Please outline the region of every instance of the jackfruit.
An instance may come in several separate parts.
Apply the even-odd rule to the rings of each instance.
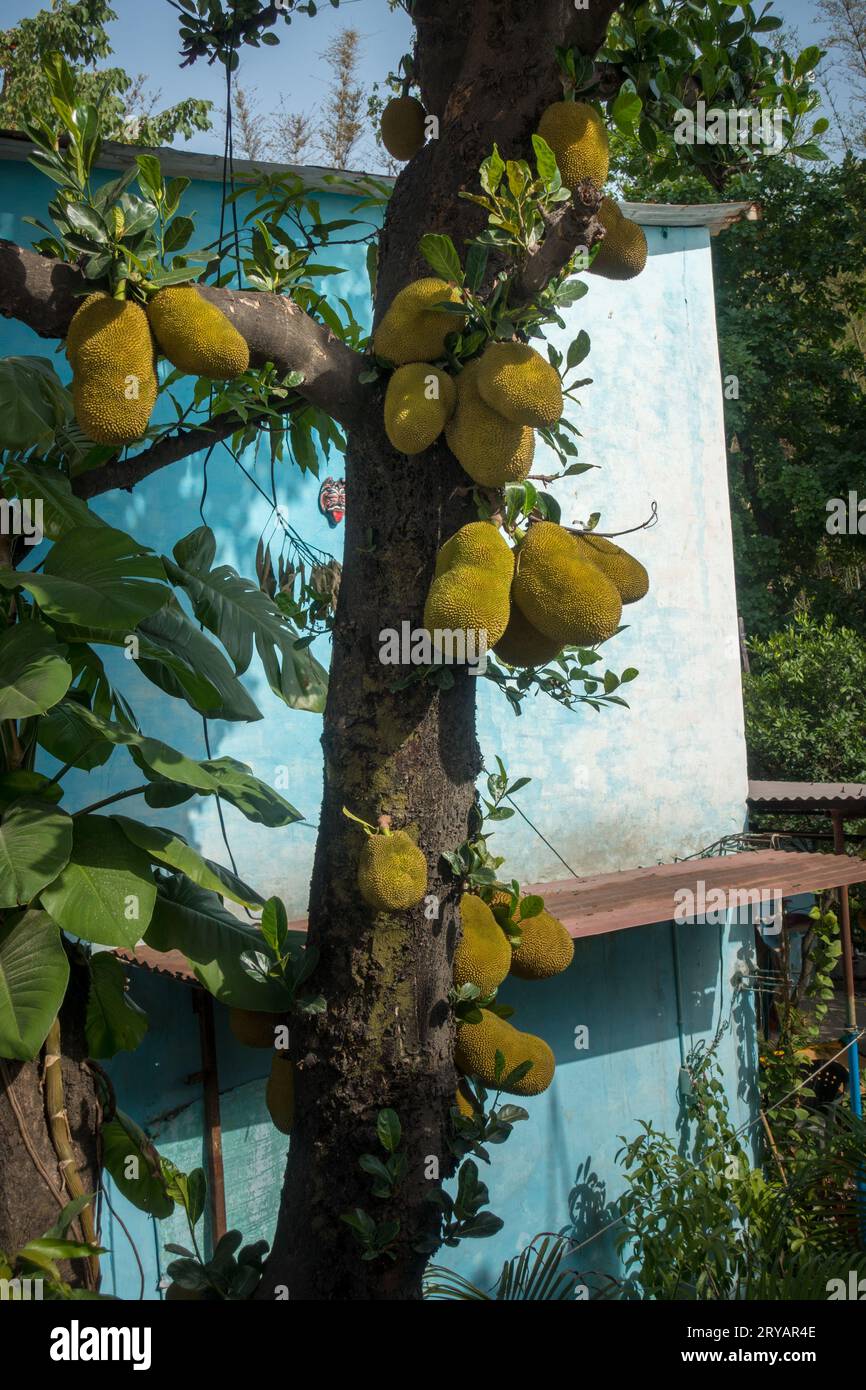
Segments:
[[[516,603],[512,601],[509,622],[504,634],[494,648],[495,655],[511,667],[537,667],[545,665],[556,658],[564,645],[557,639],[548,637],[533,627],[524,616]]]
[[[556,523],[540,522],[530,526],[518,554],[513,596],[522,613],[537,630],[565,645],[593,646],[608,639],[618,628],[623,603],[614,585],[595,565],[584,557],[570,533]]]
[[[514,424],[539,427],[550,426],[557,422],[563,413],[563,398],[561,380],[558,371],[530,345],[518,342],[494,342],[489,345],[480,358],[476,378],[477,389],[484,403]]]
[[[231,1007],[229,1011],[229,1026],[236,1040],[244,1046],[252,1048],[273,1048],[275,1044],[275,1028],[285,1022],[284,1016],[276,1013],[254,1011]]]
[[[444,302],[460,303],[460,294],[455,286],[439,278],[427,277],[410,283],[397,293],[373,334],[374,354],[398,365],[428,361],[444,355],[446,335],[462,329],[466,317],[436,308]]]
[[[424,625],[439,648],[454,639],[446,638],[437,643],[435,633],[464,633],[464,650],[475,660],[480,653],[480,635],[484,634],[485,649],[489,651],[502,636],[509,620],[511,582],[514,570],[514,554],[493,523],[475,522],[463,527],[443,545],[437,558],[436,571],[424,608]],[[475,636],[474,650],[469,650],[470,634]]]
[[[553,1078],[555,1067],[554,1053],[544,1040],[532,1034],[520,1032],[512,1024],[487,1010],[482,1010],[483,1020],[480,1024],[461,1023],[458,1027],[454,1059],[456,1069],[464,1075],[476,1077],[488,1089],[500,1089],[514,1095],[531,1096],[539,1094],[548,1088]],[[504,1077],[525,1061],[532,1061],[533,1065],[523,1078],[506,1088],[496,1081],[495,1055],[498,1050],[505,1058]]]
[[[534,433],[530,427],[514,423],[489,406],[478,392],[479,359],[470,363],[457,378],[457,406],[445,430],[448,446],[468,475],[479,485],[495,488],[523,481],[529,474],[534,454]]]
[[[639,601],[647,594],[649,587],[649,577],[645,568],[637,559],[605,537],[587,534],[573,537],[580,552],[598,568],[616,587],[624,605]]]
[[[294,1064],[285,1053],[275,1052],[272,1059],[269,1077],[266,1088],[266,1105],[272,1121],[276,1128],[284,1135],[290,1134],[294,1123],[295,1093]]]
[[[608,135],[601,118],[592,106],[583,103],[560,101],[547,108],[539,121],[538,133],[550,147],[556,158],[563,184],[572,191],[584,180],[591,180],[600,190],[606,182],[609,170],[610,149]]]
[[[384,417],[386,434],[393,447],[405,455],[415,455],[429,448],[441,433],[456,404],[456,387],[454,381],[445,372],[426,363],[413,363],[396,368],[389,381],[384,402]]]
[[[564,925],[556,918],[545,910],[533,917],[520,921],[518,907],[517,914],[521,935],[520,945],[512,948],[510,974],[525,980],[544,980],[562,972],[571,964],[574,953],[573,941]],[[492,899],[492,906],[509,903],[510,895],[498,892]]]
[[[492,994],[507,976],[511,965],[511,950],[508,942],[487,904],[477,895],[466,893],[461,897],[460,908],[462,935],[454,954],[453,967],[453,983],[458,989],[465,984],[475,984],[484,996]]]
[[[357,873],[358,886],[363,900],[377,911],[403,911],[414,907],[424,896],[427,886],[427,864],[424,854],[405,831],[369,835],[361,851]]]
[[[95,442],[119,446],[134,442],[145,432],[156,399],[157,387],[153,344],[147,318],[142,308],[132,301],[121,301],[102,295],[93,295],[86,298],[72,319],[67,338],[67,353],[73,368],[72,394],[77,422],[86,435]]]
[[[607,231],[589,270],[608,279],[624,281],[632,279],[642,272],[646,264],[648,253],[647,241],[642,226],[624,216],[616,200],[605,198],[597,216]]]
[[[455,1104],[461,1116],[468,1119],[473,1119],[475,1116],[475,1107],[471,1099],[467,1088],[465,1082],[460,1081],[456,1089],[455,1096]]]
[[[162,289],[148,302],[147,313],[151,328],[160,350],[176,368],[190,374],[219,380],[235,378],[246,371],[249,365],[249,351],[245,340],[223,313],[201,295],[195,286],[181,286]]]
[[[382,143],[394,159],[403,162],[410,160],[425,144],[427,112],[420,101],[408,95],[389,100],[382,113],[380,128]]]

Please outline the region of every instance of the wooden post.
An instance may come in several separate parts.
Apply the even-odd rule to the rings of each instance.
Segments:
[[[196,990],[193,995],[195,1008],[199,1021],[204,1109],[204,1135],[206,1148],[213,1245],[214,1249],[227,1230],[223,1157],[222,1153],[219,1084],[215,1036],[213,1003],[211,995],[203,990]]]

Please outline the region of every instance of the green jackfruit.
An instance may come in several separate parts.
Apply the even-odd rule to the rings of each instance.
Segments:
[[[405,911],[415,906],[423,897],[427,888],[427,864],[424,854],[405,831],[396,831],[388,833],[377,833],[367,837],[358,862],[357,879],[359,890],[364,901],[377,911]]]
[[[540,522],[530,526],[518,553],[517,566],[513,589],[514,600],[530,623],[543,634],[565,645],[588,647],[607,640],[617,629],[620,621],[622,604],[618,591],[595,564],[584,558],[570,533],[556,523]]]
[[[545,909],[538,914],[518,923],[521,933],[521,944],[512,948],[511,974],[524,980],[541,980],[549,978],[566,970],[572,961],[574,953],[573,941],[564,925]],[[511,903],[510,894],[496,893],[492,900],[492,906]]]
[[[403,162],[410,160],[425,144],[427,113],[422,103],[413,97],[406,95],[389,101],[382,112],[380,130],[383,145],[394,159]]]
[[[492,648],[506,630],[510,609],[510,590],[514,569],[514,555],[498,529],[490,522],[475,522],[463,527],[443,545],[437,558],[436,573],[425,602],[424,625],[436,641],[435,633],[484,634],[486,649]],[[480,652],[480,635],[476,640],[474,656]],[[468,635],[464,644],[469,647]]]
[[[643,565],[630,554],[605,537],[588,534],[574,538],[580,552],[589,560],[613,583],[620,595],[623,604],[630,604],[641,600],[647,594],[649,587],[649,577]]]
[[[534,433],[530,427],[514,423],[486,404],[477,390],[480,360],[470,363],[457,377],[457,406],[446,428],[446,439],[449,447],[463,468],[475,482],[483,486],[496,488],[523,481],[529,474],[534,454]]]
[[[156,399],[157,387],[153,344],[147,318],[142,308],[132,301],[121,301],[102,295],[93,295],[86,298],[72,319],[67,339],[67,353],[73,368],[72,394],[77,422],[84,433],[95,442],[119,446],[134,442],[145,432]]]
[[[457,1086],[455,1094],[455,1103],[460,1115],[468,1119],[474,1118],[475,1114],[475,1107],[470,1096],[466,1083],[461,1080]]]
[[[293,1127],[295,1104],[295,1089],[294,1064],[285,1053],[275,1052],[272,1059],[269,1078],[266,1089],[266,1105],[272,1121],[276,1128],[284,1135],[289,1135]]]
[[[397,293],[373,334],[373,347],[376,355],[398,365],[427,361],[443,356],[446,335],[462,329],[465,320],[463,316],[436,308],[444,302],[459,303],[460,295],[456,287],[441,279],[426,277],[410,283]]]
[[[646,265],[648,254],[647,240],[642,227],[625,216],[615,200],[606,197],[597,216],[607,232],[590,267],[591,272],[613,280],[623,281],[632,279],[642,272]]]
[[[385,431],[391,444],[400,452],[412,456],[428,449],[441,433],[456,404],[456,387],[454,381],[445,372],[426,363],[412,363],[396,368],[389,381],[384,402]]]
[[[273,1048],[275,1044],[275,1028],[286,1021],[283,1015],[270,1012],[261,1012],[235,1008],[229,1008],[229,1024],[234,1037],[241,1045],[252,1048]]]
[[[593,107],[583,103],[560,101],[547,108],[539,121],[538,133],[549,145],[556,158],[563,184],[572,191],[583,181],[590,180],[600,189],[605,185],[609,171],[610,148],[607,132],[601,119]]]
[[[489,345],[480,358],[476,378],[477,390],[485,404],[516,425],[541,427],[550,426],[559,420],[563,411],[563,398],[561,380],[558,371],[530,345],[518,342],[496,342]]]
[[[219,380],[235,378],[246,371],[249,365],[249,350],[244,339],[225,315],[192,285],[162,289],[148,302],[147,313],[151,328],[160,350],[176,368],[190,374]]]
[[[495,646],[495,655],[512,667],[538,667],[546,665],[557,657],[563,645],[558,639],[548,637],[533,627],[524,616],[516,603],[512,601],[509,623],[503,636]]]
[[[462,1023],[458,1028],[454,1059],[456,1069],[464,1075],[476,1077],[488,1089],[504,1089],[508,1094],[531,1096],[539,1094],[548,1088],[554,1076],[555,1060],[552,1051],[544,1040],[532,1034],[520,1032],[510,1023],[487,1010],[482,1010],[483,1020],[480,1024]],[[498,1050],[505,1058],[505,1076],[525,1061],[532,1061],[533,1065],[523,1078],[505,1089],[497,1081],[495,1067],[495,1055]]]
[[[492,994],[504,980],[511,966],[511,950],[508,942],[487,904],[477,895],[466,893],[461,897],[460,908],[462,935],[454,954],[453,969],[454,986],[459,988],[466,984],[476,985],[484,996]]]

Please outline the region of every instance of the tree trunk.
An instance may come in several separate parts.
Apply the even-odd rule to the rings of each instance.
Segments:
[[[448,1110],[454,1095],[453,1022],[447,1002],[455,937],[455,888],[442,877],[440,855],[465,840],[480,762],[474,731],[474,678],[458,670],[453,690],[441,692],[427,682],[394,692],[390,687],[405,671],[379,662],[379,631],[409,622],[418,629],[439,545],[476,514],[466,497],[467,479],[443,445],[410,460],[395,454],[383,433],[381,392],[371,401],[369,417],[349,435],[344,570],[336,618],[329,695],[324,718],[324,796],[311,890],[309,943],[322,953],[313,981],[327,1000],[327,1012],[294,1025],[291,1046],[296,1065],[296,1114],[275,1240],[259,1296],[317,1300],[418,1299],[426,1256],[414,1247],[437,1230],[438,1210],[426,1199],[450,1169],[447,1142]],[[381,240],[376,317],[409,280],[432,273],[416,249],[425,231],[448,232],[462,253],[464,239],[482,228],[477,209],[457,194],[475,186],[479,164],[496,142],[506,157],[532,157],[530,137],[545,106],[561,94],[553,47],[564,42],[595,52],[617,0],[596,0],[586,13],[566,0],[472,0],[443,7],[439,0],[415,0],[416,62],[426,109],[440,119],[440,132],[406,168],[397,182]],[[415,828],[429,867],[429,891],[441,900],[438,920],[426,919],[423,904],[410,913],[377,916],[359,898],[355,875],[364,832],[342,815],[343,806],[371,823],[387,812],[396,828]],[[378,1153],[374,1122],[382,1107],[392,1107],[400,1118],[409,1168],[396,1196],[386,1201],[371,1195],[371,1178],[357,1166],[362,1152]],[[393,1258],[362,1261],[360,1246],[340,1216],[358,1206],[376,1220],[400,1220]]]
[[[0,1198],[0,1249],[10,1255],[55,1224],[62,1209],[71,1199],[64,1185],[47,1122],[40,1059],[32,1062],[0,1060]],[[84,1064],[87,1053],[84,1022],[88,987],[86,971],[74,952],[70,952],[70,982],[60,1016],[61,1027],[63,1091],[76,1165],[86,1192],[96,1193],[99,1182],[98,1139],[99,1107],[93,1075]],[[88,1286],[86,1261],[60,1262],[61,1276],[74,1287]],[[70,1238],[84,1239],[78,1221],[70,1229]]]

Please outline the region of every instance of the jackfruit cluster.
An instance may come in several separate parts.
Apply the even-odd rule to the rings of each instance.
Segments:
[[[445,372],[426,363],[410,363],[397,368],[391,376],[387,386],[384,404],[384,417],[386,434],[393,447],[403,454],[411,456],[422,452],[430,447],[443,430],[454,409],[456,402],[456,387],[454,381]]]
[[[608,178],[610,154],[609,139],[601,118],[592,106],[580,102],[560,101],[553,104],[544,111],[538,126],[538,133],[550,147],[556,158],[563,184],[572,191],[585,180],[589,180],[599,188],[603,187]]]
[[[574,538],[580,553],[591,562],[607,577],[617,590],[624,605],[640,601],[649,591],[649,577],[645,568],[637,559],[608,539],[588,533]]]
[[[605,198],[599,211],[598,217],[606,232],[590,268],[591,272],[613,280],[623,281],[632,279],[642,272],[646,265],[648,249],[645,233],[640,225],[625,216],[614,199]]]
[[[523,481],[529,474],[534,454],[534,432],[529,426],[514,423],[487,404],[479,392],[479,375],[483,358],[469,363],[457,378],[457,405],[445,431],[448,445],[465,472],[479,485],[495,488]]]
[[[147,315],[154,337],[162,353],[176,368],[187,373],[219,380],[235,378],[246,371],[249,365],[249,351],[246,342],[223,313],[201,295],[196,286],[179,286],[159,290],[147,304]]]
[[[552,426],[560,419],[563,409],[562,385],[558,371],[530,345],[519,342],[493,342],[486,348],[479,361],[475,382],[479,394],[486,405],[516,425],[535,427]]]
[[[563,645],[593,646],[610,638],[620,625],[622,601],[616,587],[580,549],[571,534],[556,523],[540,522],[530,526],[518,552],[512,597],[524,616],[538,631]]]
[[[508,625],[503,636],[494,648],[495,655],[511,667],[534,668],[546,665],[558,656],[563,644],[558,639],[548,637],[536,629],[524,616],[517,604],[513,600]]]
[[[66,350],[73,372],[72,393],[76,419],[82,431],[93,441],[118,447],[134,442],[144,434],[156,400],[157,388],[154,348],[147,318],[142,308],[134,302],[115,300],[102,292],[87,296],[73,316],[67,337]]]
[[[233,1036],[241,1045],[251,1048],[273,1048],[275,1044],[275,1029],[285,1021],[284,1016],[276,1013],[254,1011],[231,1007],[229,1011],[229,1023]]]
[[[421,102],[407,94],[390,100],[382,112],[380,130],[383,145],[393,158],[401,162],[409,161],[425,144],[427,112]]]
[[[285,1053],[275,1052],[272,1059],[269,1077],[266,1088],[266,1105],[273,1124],[284,1135],[289,1135],[293,1127],[295,1106],[295,1088],[294,1065]]]
[[[415,906],[424,896],[427,886],[427,864],[424,854],[405,830],[387,833],[378,833],[368,836],[360,854],[357,872],[358,888],[364,901],[377,911],[405,911]]]
[[[462,328],[466,317],[437,308],[445,302],[460,303],[460,295],[455,285],[434,277],[426,277],[410,283],[397,293],[373,334],[373,347],[376,355],[397,365],[429,361],[444,355],[446,335]]]
[[[504,634],[509,618],[511,585],[514,572],[514,554],[496,526],[489,522],[473,522],[462,528],[443,545],[437,557],[435,573],[424,608],[424,625],[437,645],[436,632],[460,632],[485,636],[486,649],[492,648]]]
[[[534,1035],[521,1032],[508,1022],[484,1008],[482,1023],[461,1023],[458,1027],[454,1059],[457,1070],[467,1076],[475,1077],[488,1089],[498,1088],[516,1096],[534,1096],[546,1090],[553,1079],[555,1064],[553,1052],[544,1040]],[[532,1061],[533,1066],[521,1079],[504,1088],[497,1080],[495,1059],[497,1050],[505,1057],[504,1077],[525,1061]]]
[[[472,1119],[475,1114],[475,1107],[473,1103],[467,1086],[465,1082],[461,1080],[458,1083],[455,1094],[455,1104],[461,1116],[468,1119]]]
[[[459,988],[466,984],[476,985],[485,997],[491,995],[506,977],[511,966],[511,949],[489,906],[477,895],[466,893],[461,897],[460,908],[462,935],[454,954],[453,967],[454,985]]]
[[[518,919],[521,935],[520,945],[511,947],[510,973],[521,979],[533,981],[548,979],[566,970],[573,960],[574,948],[572,939],[562,922],[544,909],[538,915],[522,920]],[[510,896],[505,893],[496,893],[491,900],[491,909],[504,908],[510,903]]]

